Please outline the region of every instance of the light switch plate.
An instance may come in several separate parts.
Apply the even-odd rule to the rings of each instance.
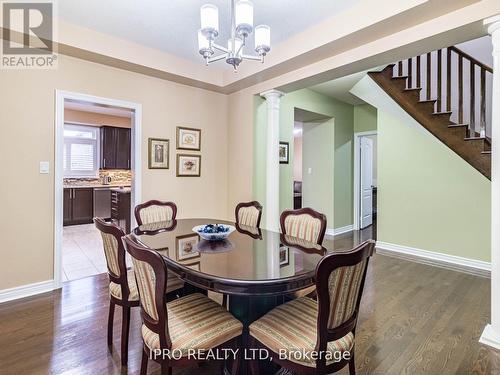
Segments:
[[[310,166],[308,169],[308,174],[312,174],[312,169]]]
[[[50,170],[50,165],[48,161],[41,161],[39,167],[39,173],[42,174],[49,174]]]

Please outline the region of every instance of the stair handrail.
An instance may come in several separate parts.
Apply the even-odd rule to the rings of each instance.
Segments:
[[[476,65],[477,65],[482,68],[491,73],[493,73],[493,68],[485,64],[473,57],[467,53],[460,49],[455,46],[453,46],[447,47],[463,57],[471,61]]]

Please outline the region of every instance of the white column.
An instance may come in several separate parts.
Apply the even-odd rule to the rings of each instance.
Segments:
[[[266,99],[267,105],[267,125],[266,148],[266,201],[264,207],[265,223],[267,229],[275,231],[279,230],[279,142],[279,122],[280,98],[285,94],[276,90],[271,90],[259,94]]]
[[[488,28],[488,32],[492,36],[494,65],[493,70],[492,104],[492,122],[491,126],[492,132],[491,175],[491,324],[486,326],[480,339],[480,342],[498,349],[500,349],[500,229],[500,124],[500,15],[485,20],[484,23]]]

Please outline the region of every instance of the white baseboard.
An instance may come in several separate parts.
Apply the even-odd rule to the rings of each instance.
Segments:
[[[476,260],[425,250],[380,241],[376,241],[376,245],[377,253],[398,257],[414,261],[420,263],[432,265],[444,268],[481,276],[486,277],[490,277],[491,269],[491,263],[483,261]]]
[[[334,228],[327,228],[326,230],[326,234],[332,236],[333,236],[353,231],[353,225],[348,225],[343,227],[332,229]]]
[[[0,290],[0,303],[22,298],[34,295],[51,291],[55,289],[54,280],[48,280],[46,281],[24,285],[8,289]]]
[[[500,335],[495,331],[491,325],[492,324],[488,324],[484,329],[482,334],[479,340],[480,343],[487,345],[496,349],[500,349]]]

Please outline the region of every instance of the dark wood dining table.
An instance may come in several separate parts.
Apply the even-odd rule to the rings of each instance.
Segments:
[[[284,302],[285,296],[314,284],[315,269],[321,258],[326,254],[333,251],[348,251],[364,239],[353,234],[325,240],[321,246],[276,232],[263,229],[239,226],[232,222],[208,218],[198,219],[182,219],[145,225],[135,228],[133,233],[140,242],[150,248],[159,252],[163,257],[168,269],[176,274],[194,289],[221,293],[229,297],[228,307],[230,312],[244,324],[243,343],[247,341],[249,325],[276,306]],[[215,223],[232,225],[237,228],[225,241],[209,241],[201,239],[193,230],[195,226]],[[246,373],[246,366],[242,365],[241,373]]]

